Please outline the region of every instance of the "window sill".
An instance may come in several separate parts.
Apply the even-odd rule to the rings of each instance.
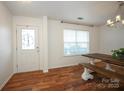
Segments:
[[[68,55],[64,55],[64,57],[71,57],[82,56],[83,54],[76,54],[78,55],[74,54],[70,55],[72,54]],[[88,54],[89,52],[85,53],[84,54]]]
[[[82,55],[64,55],[64,57],[75,57],[80,56]]]

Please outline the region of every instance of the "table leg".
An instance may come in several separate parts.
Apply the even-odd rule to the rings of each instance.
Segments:
[[[84,67],[84,71],[82,75],[82,79],[86,80],[91,79],[95,78],[94,77],[94,76],[90,74],[89,69],[85,68]]]
[[[84,70],[84,71],[81,77],[83,77],[81,78],[85,80],[92,79],[95,77],[91,74],[89,73],[93,72],[95,72],[85,67]],[[92,57],[90,60],[90,64],[95,65],[94,63],[94,59]]]
[[[108,70],[115,72],[115,70],[111,68],[110,64],[107,63],[105,69]]]
[[[90,58],[90,64],[95,65],[94,60],[96,59]]]
[[[91,65],[95,65],[94,60],[96,59],[90,58],[90,61],[89,61]],[[95,72],[94,71],[89,69],[90,74],[91,72]]]

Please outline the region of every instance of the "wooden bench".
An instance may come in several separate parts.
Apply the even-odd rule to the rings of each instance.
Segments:
[[[88,63],[83,63],[80,65],[84,65],[83,66],[92,70],[108,78],[115,79],[121,80],[119,81],[123,83],[124,83],[124,76],[118,73],[114,72],[101,68],[94,65],[92,65]]]
[[[91,72],[88,70],[92,70],[100,74],[105,76],[106,77],[114,79],[116,79],[120,80],[120,82],[124,83],[124,75],[122,75],[117,72],[113,69],[111,68],[110,64],[116,65],[117,66],[124,67],[124,60],[114,59],[113,59],[111,55],[96,53],[91,53],[93,54],[89,54],[81,55],[87,57],[91,59],[89,63],[85,64],[87,63],[82,64],[84,67],[84,71],[82,75],[82,77],[84,80],[93,79],[93,75],[89,73]],[[103,62],[106,63],[106,67],[105,68],[101,68],[97,66],[96,67],[94,63],[95,61],[93,60],[98,59],[99,59]]]

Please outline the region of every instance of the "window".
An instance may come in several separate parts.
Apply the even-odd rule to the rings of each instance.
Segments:
[[[64,32],[64,54],[65,56],[74,55],[79,55],[84,54],[89,52],[89,32],[88,31],[84,31],[76,30],[65,29]]]
[[[35,31],[32,29],[22,29],[22,49],[35,49]]]

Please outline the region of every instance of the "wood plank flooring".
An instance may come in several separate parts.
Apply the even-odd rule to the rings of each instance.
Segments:
[[[19,73],[14,75],[13,76],[5,86],[2,90],[7,91],[13,91],[11,90],[18,91],[31,91],[29,90],[38,91],[42,90],[45,91],[65,91],[63,90],[70,91],[80,91],[85,90],[83,91],[89,90],[87,91],[96,90],[124,90],[124,87],[119,85],[119,88],[113,88],[108,87],[108,83],[102,83],[102,80],[101,75],[97,75],[96,73],[92,73],[95,75],[95,78],[92,80],[85,81],[81,79],[81,75],[83,71],[83,67],[80,65],[76,65],[78,66],[73,66],[60,68],[50,69],[48,73],[44,73],[41,71],[36,71],[23,73]]]

